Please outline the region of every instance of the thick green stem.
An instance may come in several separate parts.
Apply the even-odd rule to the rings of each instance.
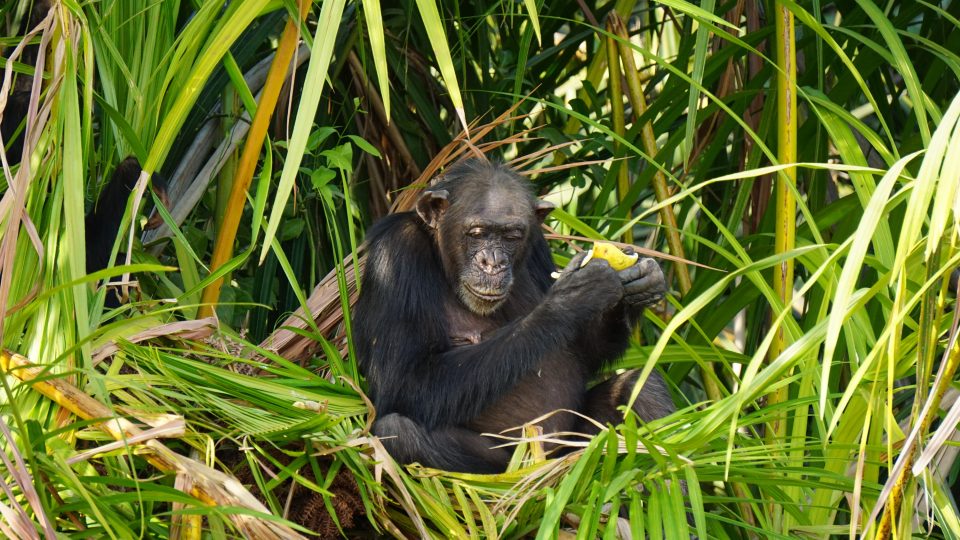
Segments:
[[[648,109],[641,83],[640,74],[636,66],[628,34],[619,15],[612,12],[608,17],[607,25],[608,31],[616,37],[627,84],[629,97],[634,110],[634,116],[639,119]],[[664,205],[660,211],[661,222],[663,223],[668,246],[672,254],[680,258],[685,257],[675,214],[671,205]],[[716,401],[722,399],[723,394],[715,378],[715,368],[711,362],[703,367],[702,379],[705,391],[710,399]],[[652,121],[644,124],[641,129],[641,138],[645,153],[652,159],[658,154]],[[685,296],[692,286],[689,270],[685,262],[677,260],[674,264],[678,284],[681,294]],[[665,175],[658,169],[651,180],[658,202],[662,202],[671,197]]]
[[[777,81],[778,147],[777,156],[780,164],[796,163],[797,154],[796,54],[794,38],[794,16],[785,5],[777,3],[775,9],[775,45],[778,70]],[[796,202],[795,197],[796,167],[788,167],[777,176],[776,197],[775,253],[791,252],[795,245]],[[790,309],[793,298],[794,267],[793,260],[788,258],[774,268],[773,287],[784,309]],[[787,431],[786,412],[779,412],[773,419],[766,437],[769,444],[776,445],[783,441]],[[790,343],[782,326],[771,330],[776,332],[768,357],[772,361],[780,355]],[[789,398],[789,386],[782,386],[767,396],[767,406],[775,407]],[[782,508],[777,505],[773,512],[776,530],[782,530]],[[772,312],[771,321],[780,314]]]
[[[585,79],[594,88],[598,87],[602,79],[605,70],[607,59],[607,55],[599,54],[594,57],[587,69],[587,73]],[[623,17],[628,17],[632,12],[638,0],[617,0],[614,5],[613,11]],[[564,127],[564,133],[569,134],[573,134],[578,132],[582,126],[580,120],[571,116]],[[577,98],[583,101],[589,106],[592,101],[590,93],[582,88],[577,93]],[[560,157],[562,154],[558,152],[554,155]]]
[[[620,65],[617,44],[615,38],[608,36],[606,40],[607,62],[609,73],[608,85],[610,96],[613,130],[619,139],[625,136],[625,124]],[[612,168],[616,170],[617,180],[618,201],[623,206],[630,187],[629,182],[628,169],[623,161],[614,161]],[[620,140],[615,140],[614,145],[614,156],[619,159],[622,155]],[[624,232],[623,241],[629,244],[633,243],[633,231],[629,229]],[[625,216],[627,222],[631,219],[632,212],[628,208]],[[611,31],[609,19],[607,25],[607,30]]]
[[[617,38],[629,95],[634,111],[634,116],[639,119],[648,109],[640,79],[640,75],[635,63],[627,32],[618,13],[611,13],[608,18],[608,28]],[[661,208],[660,213],[671,254],[684,259],[684,252],[675,215],[672,206],[666,205]],[[642,126],[641,137],[645,153],[652,159],[658,154],[652,122],[647,122]],[[658,170],[653,177],[652,182],[658,202],[662,202],[669,198],[670,194],[664,174]],[[677,261],[674,265],[681,293],[686,294],[692,286],[688,268],[685,263]]]
[[[776,38],[777,62],[779,67],[777,92],[778,104],[778,162],[783,163],[795,163],[797,152],[796,136],[797,132],[795,91],[796,85],[794,34],[793,14],[785,7],[778,5],[776,11]],[[792,250],[795,244],[796,203],[794,193],[796,181],[796,168],[790,167],[782,171],[777,179],[776,198],[775,253],[781,253]],[[793,294],[793,259],[787,259],[775,268],[773,287],[785,308],[791,305]],[[788,344],[784,329],[779,327],[769,354],[771,360],[779,356]],[[782,402],[787,389],[783,388],[770,395],[776,399],[770,404]],[[773,431],[775,435],[782,435],[785,427],[778,422]]]

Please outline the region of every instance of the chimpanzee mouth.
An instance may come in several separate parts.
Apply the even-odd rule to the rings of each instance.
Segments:
[[[490,289],[479,290],[469,284],[464,283],[464,285],[472,295],[486,302],[497,302],[502,300],[507,296],[507,292],[502,290]]]

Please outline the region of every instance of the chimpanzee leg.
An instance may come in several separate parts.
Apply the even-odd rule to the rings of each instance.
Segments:
[[[379,437],[387,450],[396,461],[403,464],[418,462],[425,466],[444,470],[480,473],[499,473],[505,470],[511,456],[510,448],[491,448],[499,443],[495,440],[464,428],[454,427],[429,431],[413,420],[399,414],[391,413],[376,421],[372,427],[372,432]]]
[[[614,376],[589,390],[586,397],[585,414],[602,424],[611,424],[616,425],[622,422],[623,414],[619,407],[627,403],[642,370],[636,369]],[[657,372],[651,372],[644,384],[632,408],[642,421],[649,421],[666,416],[676,410],[664,381]],[[588,422],[583,422],[587,433],[597,432],[597,428]]]
[[[617,408],[627,404],[641,371],[637,368],[614,376],[590,389],[587,394],[585,411],[586,415],[604,425],[610,424],[617,425],[622,422],[623,412]],[[663,378],[655,371],[649,375],[633,405],[633,410],[645,422],[666,416],[675,411],[676,409]],[[581,433],[595,433],[599,430],[593,423],[583,420],[581,424]],[[687,483],[680,479],[679,486],[685,497],[687,493]],[[686,514],[688,523],[694,526],[693,515],[688,510]],[[621,517],[626,517],[623,513],[624,507],[621,507]],[[691,539],[697,538],[691,534]]]

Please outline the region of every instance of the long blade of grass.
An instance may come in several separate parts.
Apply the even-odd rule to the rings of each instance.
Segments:
[[[387,68],[387,54],[385,41],[383,20],[379,0],[362,0],[362,3],[373,60],[379,84],[380,92],[386,116],[389,122],[390,114],[390,97],[389,74]]]
[[[863,268],[863,262],[876,231],[886,214],[888,199],[894,186],[909,163],[920,152],[915,152],[899,161],[885,174],[866,207],[842,270],[834,293],[833,306],[827,321],[827,333],[825,338],[820,383],[820,419],[824,418],[826,411],[826,402],[828,397],[829,379],[837,342],[845,321],[844,316],[848,313],[849,303]]]
[[[153,438],[143,442],[141,446],[147,450],[145,459],[160,470],[193,475],[206,480],[202,483],[194,484],[190,493],[205,503],[229,507],[240,506],[261,514],[259,519],[254,515],[234,514],[238,528],[248,533],[265,538],[304,538],[283,523],[262,519],[270,515],[265,507],[233,478],[186,457],[177,454]],[[142,431],[129,420],[117,416],[106,406],[87,395],[61,378],[45,378],[45,371],[21,356],[5,350],[0,352],[0,368],[3,372],[15,374],[20,380],[33,381],[32,388],[81,418],[98,420],[100,429],[115,439],[120,440],[139,435]]]
[[[682,152],[684,156],[684,166],[687,167],[694,147],[694,138],[696,134],[698,112],[700,96],[699,86],[703,84],[703,77],[706,65],[708,40],[710,36],[708,28],[701,28],[696,33],[696,42],[694,47],[693,64],[691,78],[696,84],[690,86],[687,109],[688,113],[686,119],[684,141]],[[700,6],[703,10],[712,14],[715,8],[715,0],[703,0]]]
[[[286,205],[300,167],[325,84],[328,69],[332,58],[346,0],[325,0],[318,19],[319,23],[313,39],[314,50],[309,63],[305,79],[313,83],[304,86],[299,105],[293,130],[288,145],[287,155],[276,192],[259,259],[260,265],[264,261],[281,222]]]
[[[931,133],[927,119],[926,106],[927,100],[914,66],[914,61],[907,52],[886,14],[871,0],[857,0],[857,4],[864,10],[881,34],[888,49],[892,54],[895,66],[901,75],[913,105],[912,109],[924,144],[930,141]]]
[[[215,35],[211,37],[208,48],[203,49],[190,71],[183,88],[177,95],[176,100],[167,112],[151,147],[151,152],[143,166],[144,170],[152,172],[164,161],[187,116],[190,112],[204,85],[229,49],[255,18],[260,15],[269,4],[271,0],[251,0],[238,5],[229,18],[220,25]]]
[[[930,142],[913,188],[901,229],[898,246],[912,246],[920,236],[928,217],[928,208],[935,191],[939,179],[944,157],[950,145],[950,136],[960,117],[960,95],[958,95],[950,105]],[[894,262],[894,272],[891,277],[891,282],[905,270],[905,261],[909,253],[908,249],[899,249]],[[951,176],[957,174],[952,171]]]
[[[435,0],[416,0],[423,23],[437,62],[438,68],[443,79],[458,118],[465,132],[469,132],[469,127],[466,119],[464,105],[459,86],[454,65],[447,42],[443,20],[440,16]],[[533,17],[537,16],[533,11]]]

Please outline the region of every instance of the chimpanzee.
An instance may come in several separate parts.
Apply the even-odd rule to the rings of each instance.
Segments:
[[[108,183],[103,189],[93,207],[85,217],[86,267],[88,274],[106,268],[110,260],[110,255],[120,230],[123,215],[129,198],[142,171],[140,164],[136,157],[130,156],[123,160],[115,169]],[[163,204],[167,205],[166,183],[160,175],[155,173],[151,177],[151,187]],[[149,229],[157,227],[162,223],[162,218],[155,211],[149,218],[145,228]],[[105,304],[107,308],[119,307],[119,302],[115,294],[107,294]]]
[[[616,408],[627,401],[638,373],[628,372],[587,390],[588,381],[626,350],[631,330],[644,308],[660,300],[665,292],[665,279],[656,261],[646,258],[618,273],[600,259],[580,267],[584,253],[574,257],[554,284],[551,253],[539,226],[553,206],[534,197],[523,179],[506,166],[473,159],[458,164],[421,196],[414,211],[387,216],[369,230],[366,266],[354,319],[354,335],[360,367],[369,383],[369,392],[379,417],[371,428],[396,460],[454,471],[489,473],[504,471],[512,452],[510,448],[494,448],[504,441],[484,435],[520,426],[550,412],[562,409],[581,412],[602,422],[618,422],[623,416]],[[669,414],[675,409],[662,379],[654,373],[646,382],[633,410],[647,421]],[[567,431],[595,432],[591,425],[570,412],[559,412],[538,422],[546,434]]]
[[[0,139],[6,147],[8,163],[10,166],[20,163],[23,150],[23,128],[22,124],[28,108],[30,95],[28,91],[19,90],[15,88],[8,98],[2,119],[0,119]]]
[[[6,105],[0,118],[0,139],[7,150],[7,161],[10,166],[20,163],[23,150],[24,134],[25,129],[24,120],[27,114],[33,83],[33,77],[21,74],[16,74],[7,97]],[[28,14],[22,19],[20,35],[24,35],[43,20],[50,8],[50,0],[37,0]],[[24,47],[18,62],[31,66],[35,66],[38,58],[39,47],[35,44],[31,44]]]

